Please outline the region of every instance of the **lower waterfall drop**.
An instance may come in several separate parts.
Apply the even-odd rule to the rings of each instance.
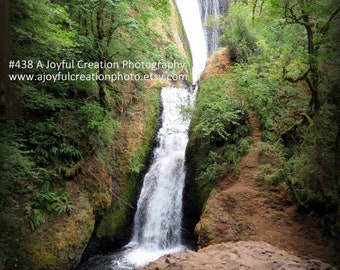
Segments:
[[[192,106],[195,98],[195,93],[187,89],[167,87],[161,89],[161,97],[163,106],[162,119],[162,126],[159,130],[156,138],[158,145],[154,150],[152,162],[150,167],[143,180],[143,185],[137,206],[137,210],[135,215],[133,233],[131,242],[126,247],[126,251],[124,255],[125,261],[129,264],[137,266],[142,266],[154,260],[163,255],[174,252],[183,250],[185,248],[182,244],[181,236],[182,210],[182,196],[185,180],[185,151],[188,141],[188,132],[190,120],[181,113],[182,107]]]
[[[137,270],[148,263],[157,259],[163,255],[184,250],[186,248],[182,243],[182,203],[185,178],[185,153],[188,140],[188,131],[191,120],[183,115],[182,109],[194,104],[197,88],[192,89],[165,87],[160,90],[163,107],[162,116],[162,125],[157,134],[157,145],[154,149],[151,164],[143,180],[143,185],[137,205],[137,209],[135,214],[131,241],[118,252],[107,255],[99,255],[91,258],[85,265],[80,267],[79,270]],[[199,9],[198,0],[175,0],[189,44],[192,58],[192,79],[194,84],[198,81],[199,77],[205,66],[207,55],[206,44]]]
[[[182,201],[182,192],[184,187],[185,173],[185,168],[184,163],[186,146],[188,142],[188,137],[187,133],[189,126],[189,119],[182,118],[181,107],[192,104],[193,94],[184,89],[166,87],[162,89],[161,94],[163,107],[162,120],[162,126],[159,131],[157,137],[158,146],[154,151],[154,156],[152,164],[144,178],[143,187],[138,201],[137,210],[135,215],[133,236],[132,241],[148,248],[164,249],[180,245],[181,241]]]

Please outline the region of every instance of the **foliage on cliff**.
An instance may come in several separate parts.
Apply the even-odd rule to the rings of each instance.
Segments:
[[[221,25],[223,31],[221,41],[228,49],[235,62],[230,74],[229,87],[239,93],[240,99],[244,99],[250,108],[255,110],[263,130],[263,145],[260,151],[266,157],[268,162],[262,165],[258,178],[264,185],[281,185],[286,189],[287,193],[303,209],[316,214],[324,232],[333,235],[339,232],[340,187],[339,166],[340,159],[339,150],[339,136],[340,132],[339,111],[340,102],[339,93],[339,53],[338,46],[339,42],[338,31],[340,6],[334,1],[270,1],[236,1],[230,5],[229,13]]]
[[[12,86],[21,90],[22,119],[16,122],[4,121],[0,123],[1,141],[0,155],[1,183],[0,222],[4,232],[0,241],[0,262],[6,265],[7,269],[31,267],[38,269],[46,262],[51,269],[67,269],[77,262],[93,231],[95,219],[100,220],[110,207],[112,226],[119,225],[108,232],[101,226],[97,232],[99,237],[121,238],[133,200],[139,177],[143,169],[152,138],[158,113],[158,91],[159,83],[140,80],[59,80],[54,81],[26,80],[12,82]],[[77,1],[51,0],[19,0],[12,3],[10,13],[11,57],[17,64],[10,72],[18,74],[32,74],[36,78],[45,72],[52,76],[62,73],[103,75],[132,74],[177,74],[187,72],[183,70],[124,68],[120,65],[114,68],[106,68],[101,65],[55,69],[47,69],[47,63],[81,62],[96,63],[130,61],[134,63],[149,62],[187,62],[173,43],[173,34],[170,28],[173,12],[168,1],[86,0]],[[69,232],[66,241],[76,241],[72,244],[60,246],[58,242],[66,223],[75,230]],[[54,226],[58,228],[52,233],[47,229]],[[63,256],[73,249],[71,257]],[[138,131],[127,135],[128,129]],[[131,121],[131,126],[126,125],[125,121]],[[40,246],[31,249],[38,242]],[[80,229],[85,233],[78,235]],[[40,60],[43,66],[37,66]]]
[[[248,123],[248,114],[244,107],[226,88],[226,74],[211,74],[199,83],[199,90],[195,107],[193,112],[191,125],[189,133],[189,143],[187,151],[188,179],[186,189],[186,196],[184,209],[186,218],[190,227],[196,223],[207,199],[211,191],[219,181],[229,173],[237,173],[237,165],[243,155],[249,150],[250,144],[249,137],[251,129]]]

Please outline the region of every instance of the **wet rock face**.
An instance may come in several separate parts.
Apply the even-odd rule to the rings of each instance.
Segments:
[[[284,251],[278,249],[264,242],[246,241],[241,241],[239,242],[231,243],[231,242],[209,246],[196,252],[190,251],[189,250],[164,256],[144,267],[143,270],[169,269],[174,270],[215,270],[219,269],[223,270],[234,269],[256,269],[267,270],[278,269],[285,270],[304,269],[308,270],[317,269],[326,269],[335,270],[336,268],[330,265],[317,260],[303,260]]]
[[[103,208],[110,203],[102,201],[97,205],[97,191],[93,189],[93,199],[89,199],[90,195],[80,188],[80,182],[84,186],[89,186],[91,182],[98,183],[83,175],[77,177],[77,181],[70,181],[65,184],[65,189],[72,201],[74,208],[68,213],[63,213],[62,215],[52,214],[44,216],[44,222],[37,229],[33,231],[27,226],[17,230],[17,234],[12,234],[19,240],[11,242],[7,251],[9,255],[3,267],[0,264],[0,269],[13,270],[11,269],[30,270],[45,270],[49,269],[60,270],[64,270],[73,269],[79,261],[83,252],[87,245],[94,229],[95,223],[95,211],[99,211],[100,206]],[[95,169],[87,163],[87,168],[91,168],[94,175]],[[97,177],[98,181],[104,181],[105,177],[101,178]],[[110,186],[108,185],[106,193],[110,193]],[[105,193],[104,188],[100,192]],[[101,182],[103,187],[105,183]]]
[[[75,267],[90,238],[94,228],[95,218],[93,213],[93,209],[90,205],[88,201],[84,200],[82,203],[82,207],[73,212],[71,216],[59,217],[59,221],[53,223],[45,224],[32,233],[31,234],[27,234],[23,246],[18,248],[18,260],[15,264],[8,262],[5,269],[18,269],[27,270],[31,269],[38,270],[52,269],[59,270],[66,270]]]

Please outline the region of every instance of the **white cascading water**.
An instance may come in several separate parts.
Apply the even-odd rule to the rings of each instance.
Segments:
[[[228,0],[198,0],[200,5],[201,11],[201,17],[204,27],[205,36],[207,41],[208,47],[207,45],[208,55],[210,55],[219,48],[219,38],[220,32],[219,34],[218,17],[219,15],[227,12],[228,4]],[[208,26],[208,21],[211,20],[210,22],[211,26]]]
[[[150,262],[166,254],[186,249],[182,244],[181,234],[182,216],[182,196],[185,180],[185,152],[188,141],[188,132],[190,120],[181,113],[183,107],[192,106],[194,103],[196,91],[183,88],[164,87],[161,91],[161,98],[163,107],[162,116],[162,125],[157,134],[157,146],[153,151],[153,158],[150,166],[144,178],[140,196],[137,204],[131,241],[121,251],[111,255],[103,256],[97,256],[89,260],[86,265],[79,269],[93,270],[98,269],[133,270],[138,269]],[[193,76],[193,83],[196,83],[205,66],[207,55],[205,38],[199,10],[198,0],[175,0],[177,5],[188,40],[191,52],[193,64],[192,72]]]
[[[188,131],[190,120],[181,113],[182,107],[192,106],[194,101],[195,96],[191,90],[179,88],[168,87],[162,88],[161,97],[163,106],[162,119],[162,127],[158,130],[157,139],[158,145],[154,150],[154,156],[150,167],[144,178],[141,193],[137,205],[137,210],[135,214],[133,233],[132,240],[127,246],[127,251],[124,257],[128,263],[137,266],[142,266],[154,260],[163,255],[185,249],[181,242],[182,204],[182,196],[185,180],[185,151],[188,141]]]
[[[200,0],[175,0],[177,6],[181,17],[182,22],[188,41],[191,53],[192,61],[192,80],[194,85],[196,83],[205,67],[205,63],[207,59],[207,45],[203,28],[203,25],[200,14],[200,7],[198,1]]]
[[[158,145],[154,150],[154,156],[150,167],[144,178],[141,193],[137,205],[137,210],[135,214],[132,240],[126,247],[123,258],[117,266],[123,269],[121,264],[140,267],[160,257],[160,256],[185,249],[181,241],[182,209],[182,196],[185,180],[185,152],[188,141],[188,131],[191,120],[182,116],[182,107],[192,106],[195,98],[195,91],[181,88],[166,87],[161,89],[161,97],[163,106],[162,117],[162,126],[159,130],[157,136]],[[189,44],[192,58],[192,79],[195,84],[204,68],[207,57],[206,44],[198,0],[176,0],[176,4],[179,11]]]
[[[157,137],[158,146],[154,150],[153,162],[144,178],[142,190],[139,198],[135,217],[132,241],[138,243],[146,248],[155,249],[165,249],[175,247],[181,245],[182,196],[182,192],[184,187],[185,173],[184,158],[185,160],[185,150],[188,140],[187,132],[189,127],[190,119],[184,119],[180,109],[184,106],[192,105],[193,98],[192,93],[183,89],[166,87],[161,90],[161,97],[163,106],[162,119],[162,127],[159,129]]]

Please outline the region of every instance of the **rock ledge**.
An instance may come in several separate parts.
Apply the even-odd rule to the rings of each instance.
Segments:
[[[182,252],[166,255],[144,267],[143,270],[158,270],[162,269],[183,270],[212,270],[221,269],[225,270],[232,269],[250,269],[269,270],[276,269],[285,270],[304,269],[308,270],[325,269],[333,270],[337,269],[330,265],[317,260],[303,260],[284,251],[278,249],[264,242],[246,241],[241,241],[239,242],[231,242],[213,245],[207,247],[195,252],[187,250]]]

